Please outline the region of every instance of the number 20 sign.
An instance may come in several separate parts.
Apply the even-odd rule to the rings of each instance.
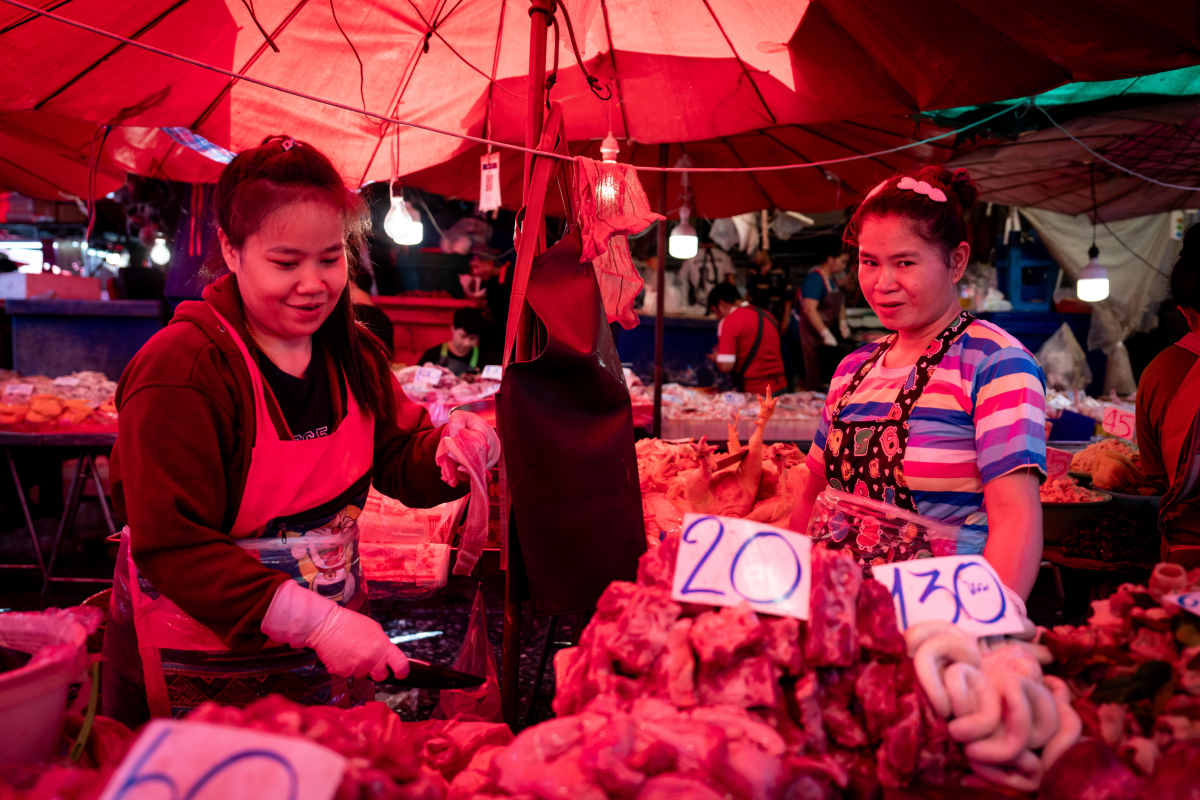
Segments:
[[[747,601],[757,612],[808,620],[811,581],[810,560],[811,541],[807,536],[749,520],[696,514],[685,514],[671,597],[678,601],[731,607]]]
[[[890,589],[895,607],[898,627],[902,632],[916,623],[932,620],[945,620],[974,635],[987,636],[1021,632],[1023,625],[1019,613],[1005,595],[1001,581],[983,556],[976,555],[940,557],[900,562],[873,567],[873,576]]]

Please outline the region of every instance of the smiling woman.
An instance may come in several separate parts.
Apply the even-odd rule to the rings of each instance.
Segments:
[[[128,525],[123,531],[105,648],[105,713],[134,726],[150,715],[178,715],[207,700],[249,700],[275,691],[303,703],[351,704],[374,698],[371,680],[407,674],[407,659],[367,614],[366,584],[357,554],[357,521],[370,486],[413,507],[429,507],[467,493],[461,460],[490,467],[498,457],[498,442],[490,427],[471,414],[454,418],[454,426],[434,429],[425,410],[408,401],[392,376],[378,339],[356,322],[350,302],[348,254],[356,254],[367,223],[364,205],[322,153],[289,137],[277,136],[237,156],[222,173],[215,195],[218,244],[208,265],[210,274],[229,270],[205,289],[202,302],[180,304],[171,323],[136,354],[116,392],[121,426],[111,465],[114,506]]]
[[[1023,597],[1031,590],[1041,558],[1041,510],[1038,486],[1045,473],[1045,383],[1039,364],[1019,342],[999,328],[961,311],[955,288],[971,257],[963,215],[977,194],[967,172],[928,167],[912,175],[898,175],[879,184],[860,204],[847,227],[845,243],[859,248],[859,279],[867,301],[893,335],[860,349],[843,360],[832,381],[824,414],[807,461],[810,472],[790,522],[794,530],[806,531],[817,495],[828,488],[856,493],[959,526],[958,554],[983,553],[1006,585]],[[864,566],[883,564],[895,557],[889,549],[858,548],[852,536],[845,539]]]

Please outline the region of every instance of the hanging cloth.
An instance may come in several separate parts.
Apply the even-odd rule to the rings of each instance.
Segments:
[[[644,283],[633,263],[626,236],[645,230],[651,223],[665,218],[650,211],[649,202],[632,165],[597,161],[579,156],[577,160],[578,179],[575,183],[576,205],[581,236],[581,262],[591,262],[596,274],[605,311],[609,322],[619,322],[625,330],[636,327],[639,323],[633,304]]]

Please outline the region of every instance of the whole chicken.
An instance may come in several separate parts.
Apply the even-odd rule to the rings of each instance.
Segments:
[[[1148,485],[1149,481],[1128,455],[1115,450],[1104,450],[1097,455],[1092,469],[1093,486],[1100,489],[1131,493],[1139,493],[1139,489]]]
[[[684,498],[697,513],[744,518],[754,506],[758,498],[763,475],[763,460],[762,455],[764,430],[774,410],[776,401],[768,390],[767,395],[760,399],[760,409],[756,422],[756,427],[748,442],[746,457],[736,466],[713,473],[713,454],[715,450],[703,440],[695,446],[699,459],[699,469],[687,477],[683,490]],[[733,436],[731,446],[737,440]]]

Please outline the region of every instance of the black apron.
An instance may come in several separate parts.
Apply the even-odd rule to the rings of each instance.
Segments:
[[[583,245],[577,229],[532,261],[526,298],[536,318],[535,358],[507,365],[497,399],[497,413],[517,534],[509,560],[510,569],[523,561],[535,612],[540,615],[590,610],[612,580],[635,580],[638,559],[646,548],[630,399],[591,263],[579,264]]]
[[[820,333],[814,328],[803,310],[803,297],[798,295],[798,309],[801,351],[804,373],[804,384],[809,391],[817,391],[823,386],[820,353],[824,343]],[[836,332],[841,310],[844,300],[839,285],[821,273],[827,292],[819,302],[816,310],[827,328]]]

